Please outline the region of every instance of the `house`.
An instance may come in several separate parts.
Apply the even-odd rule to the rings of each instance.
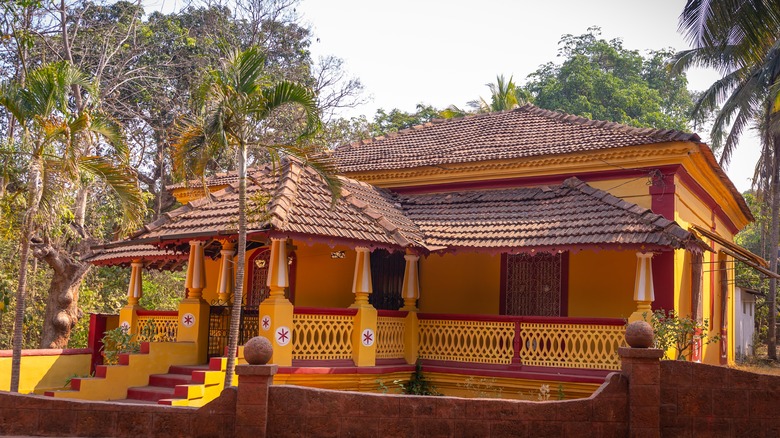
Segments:
[[[623,343],[624,321],[646,318],[655,309],[672,310],[707,322],[711,333],[721,335],[721,342],[699,346],[693,360],[727,365],[735,358],[733,263],[740,261],[766,273],[767,262],[732,243],[736,233],[754,219],[745,202],[698,135],[666,130],[642,129],[563,114],[527,105],[514,110],[432,122],[393,134],[340,147],[331,153],[341,173],[341,197],[333,203],[327,185],[310,169],[295,160],[251,170],[248,188],[249,218],[242,340],[260,334],[274,343],[273,362],[281,367],[273,382],[358,390],[377,390],[378,383],[407,378],[418,358],[427,377],[445,394],[468,394],[476,385],[509,396],[533,396],[541,384],[558,385],[567,398],[592,393],[608,372],[620,368],[616,350]],[[232,298],[237,220],[237,185],[234,174],[221,174],[211,180],[211,196],[201,197],[202,189],[184,185],[172,187],[174,195],[187,204],[148,225],[127,240],[107,245],[91,257],[92,263],[132,266],[127,303],[118,321],[140,336],[143,327],[155,328],[146,340],[192,342],[191,362],[205,363],[207,357],[224,355],[227,319]],[[166,314],[138,308],[142,268],[172,269],[187,260],[186,296],[177,312]]]

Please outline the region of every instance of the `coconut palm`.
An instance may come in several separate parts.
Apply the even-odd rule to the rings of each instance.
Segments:
[[[491,83],[485,84],[489,89],[491,93],[490,102],[481,97],[476,100],[470,101],[466,104],[478,113],[484,113],[510,110],[516,108],[530,100],[530,95],[524,90],[513,82],[513,75],[507,81],[503,74],[496,77],[496,83]],[[470,112],[453,105],[451,105],[444,110],[439,114],[446,119],[466,116]]]
[[[719,69],[723,76],[701,95],[694,110],[698,114],[720,107],[715,118],[711,134],[713,148],[720,151],[722,165],[727,165],[745,128],[753,124],[761,130],[763,145],[762,161],[758,165],[757,175],[766,175],[770,179],[758,183],[768,186],[771,194],[770,269],[777,273],[777,246],[780,235],[780,109],[779,103],[780,75],[780,3],[761,0],[689,0],[680,18],[680,28],[692,43],[693,49],[678,53],[674,60],[674,68],[682,70],[694,65]],[[768,301],[770,310],[769,315],[768,351],[770,359],[776,359],[776,304],[777,280],[771,277]]]
[[[193,174],[202,177],[207,166],[217,156],[233,151],[237,156],[239,191],[238,245],[235,282],[228,343],[228,355],[225,379],[225,387],[232,385],[239,331],[245,270],[247,221],[246,209],[247,149],[261,149],[273,163],[286,155],[297,157],[320,173],[336,194],[337,180],[331,176],[329,166],[325,163],[317,160],[316,149],[286,145],[263,144],[261,132],[264,124],[272,114],[286,108],[299,111],[306,123],[301,136],[306,137],[315,133],[320,127],[316,95],[306,87],[292,82],[282,81],[272,83],[267,80],[264,70],[266,59],[256,46],[243,51],[234,51],[224,59],[220,68],[212,73],[204,87],[205,92],[200,116],[183,123],[178,136],[174,143],[174,171],[184,179]]]
[[[126,164],[128,154],[117,125],[107,120],[88,107],[77,113],[71,104],[73,89],[83,89],[86,96],[96,96],[95,87],[82,72],[67,62],[44,65],[28,74],[24,86],[9,81],[0,85],[0,105],[13,115],[22,130],[16,141],[16,155],[26,158],[27,176],[27,190],[26,209],[22,223],[19,279],[17,288],[10,391],[18,391],[27,280],[27,268],[33,232],[55,215],[51,211],[69,182],[73,182],[83,174],[90,174],[104,179],[121,199],[127,221],[123,222],[128,230],[141,223],[144,203],[134,174]],[[82,154],[84,142],[102,141],[113,146],[117,154],[111,159],[100,156],[87,156]]]

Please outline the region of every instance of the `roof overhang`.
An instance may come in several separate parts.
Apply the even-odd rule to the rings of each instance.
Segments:
[[[708,238],[716,242],[723,247],[722,251],[726,254],[732,257],[768,277],[776,278],[780,278],[780,274],[775,273],[768,269],[769,264],[765,259],[734,243],[704,228],[697,225],[690,225],[691,231]]]

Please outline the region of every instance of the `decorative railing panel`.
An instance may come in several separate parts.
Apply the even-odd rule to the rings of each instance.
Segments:
[[[317,313],[299,313],[297,308],[293,318],[293,359],[308,360],[323,360],[346,359],[352,358],[352,349],[351,338],[353,330],[354,311],[346,312],[328,311],[324,309]]]
[[[624,344],[624,328],[622,324],[617,325],[560,323],[528,322],[520,322],[520,360],[524,365],[617,370],[621,368],[616,349]]]
[[[419,325],[420,338],[419,357],[424,359],[469,362],[493,364],[510,364],[514,355],[513,341],[515,333],[515,323],[510,321],[488,321],[437,319],[424,319],[420,318]]]
[[[208,357],[220,357],[225,355],[228,342],[230,323],[232,308],[228,306],[210,306],[209,325],[208,352]],[[238,346],[244,345],[247,341],[253,337],[258,336],[259,332],[259,319],[257,307],[242,307],[239,330]]]
[[[405,346],[404,341],[405,317],[378,316],[377,324],[376,343],[376,359],[389,359],[404,358]]]
[[[137,313],[136,340],[140,342],[175,342],[177,338],[178,322],[178,312],[174,311],[140,311]]]

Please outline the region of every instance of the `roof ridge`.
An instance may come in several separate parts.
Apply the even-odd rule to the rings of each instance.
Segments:
[[[615,130],[626,134],[635,135],[647,136],[670,141],[691,141],[701,143],[701,138],[696,134],[672,129],[644,128],[636,127],[621,123],[597,119],[592,119],[567,113],[541,108],[529,103],[511,111],[526,112],[543,117],[562,122],[596,128]]]
[[[282,174],[279,178],[277,185],[277,191],[278,195],[274,201],[268,206],[268,214],[270,218],[271,226],[279,230],[284,230],[284,228],[289,222],[289,214],[293,207],[298,194],[298,187],[303,170],[302,166],[296,160],[286,160],[280,167]]]
[[[342,199],[349,204],[355,207],[377,225],[381,228],[385,230],[387,234],[401,246],[406,247],[413,243],[401,233],[401,228],[394,223],[379,211],[373,208],[367,203],[359,199],[351,192],[342,187]]]

